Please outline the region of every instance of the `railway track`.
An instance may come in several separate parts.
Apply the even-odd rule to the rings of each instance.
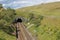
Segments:
[[[17,40],[35,40],[25,27],[23,24],[18,22],[16,26],[18,31],[17,35],[18,34],[17,36],[19,36],[15,39]]]

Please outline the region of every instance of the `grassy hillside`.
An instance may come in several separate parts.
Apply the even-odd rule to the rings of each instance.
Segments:
[[[21,8],[16,10],[17,15],[29,18],[29,14],[30,14],[32,13],[35,14],[36,17],[38,17],[39,15],[45,16],[43,17],[43,20],[41,20],[40,25],[38,27],[35,27],[35,25],[33,25],[32,27],[29,28],[29,30],[35,38],[36,37],[37,40],[60,40],[60,2],[48,3],[45,4],[44,3],[40,5],[31,6],[31,7],[25,7],[25,8]],[[29,21],[28,23],[30,23]],[[31,24],[29,24],[30,26]],[[33,20],[36,21],[36,20]],[[38,19],[37,19],[38,20]],[[33,21],[32,21],[33,22]],[[28,25],[28,24],[27,24]],[[36,24],[37,25],[37,24]],[[28,27],[29,27],[29,26]]]
[[[60,16],[60,2],[56,2],[52,3],[45,3],[47,4],[41,3],[43,4],[39,5],[28,7],[23,8],[15,10],[19,13],[20,12],[35,12],[36,14],[47,15],[51,15]]]
[[[11,24],[14,19],[14,18],[22,16],[20,17],[23,17],[23,21],[25,21],[22,23],[26,23],[25,24],[30,32],[31,32],[34,38],[36,38],[36,40],[60,40],[60,2],[55,2],[53,3],[49,3],[43,4],[45,3],[38,5],[33,6],[22,8],[16,9],[16,10],[9,8],[6,9],[8,10],[4,9],[1,5],[0,12],[0,30],[1,28],[0,33],[0,40],[15,40],[16,39],[15,36],[11,35],[14,30],[14,29],[11,25]],[[13,29],[12,30],[12,28],[13,28]]]
[[[6,9],[5,10],[1,4],[0,5],[0,40],[16,40],[15,36],[12,35],[12,33],[14,29],[12,29],[13,27],[11,25],[14,18],[16,14],[14,10],[10,8]]]
[[[15,37],[8,34],[1,30],[0,31],[0,40],[16,40],[16,38]]]

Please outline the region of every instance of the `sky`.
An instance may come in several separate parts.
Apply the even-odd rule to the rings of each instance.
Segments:
[[[0,4],[3,4],[4,7],[8,7],[15,8],[20,8],[30,6],[37,5],[42,3],[46,3],[53,2],[60,1],[60,0],[0,0]]]

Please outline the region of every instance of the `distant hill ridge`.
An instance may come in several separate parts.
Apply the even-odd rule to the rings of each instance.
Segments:
[[[27,7],[16,9],[16,12],[35,12],[36,14],[47,15],[51,15],[60,16],[60,2],[53,2],[51,3],[44,3],[46,4],[42,3],[43,4],[33,6]]]

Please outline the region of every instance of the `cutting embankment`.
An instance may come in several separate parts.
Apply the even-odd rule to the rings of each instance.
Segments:
[[[17,15],[19,15],[20,17],[20,15],[24,17],[27,17],[28,19],[28,15],[31,13],[36,14],[34,15],[40,15],[44,16],[42,22],[41,20],[41,25],[40,26],[36,28],[33,26],[29,28],[30,32],[34,35],[36,36],[37,40],[60,40],[60,33],[59,35],[60,31],[60,2],[56,2],[52,3],[45,3],[47,4],[42,3],[41,5],[37,5],[23,8],[17,9],[16,10]],[[35,16],[37,17],[39,16]]]

